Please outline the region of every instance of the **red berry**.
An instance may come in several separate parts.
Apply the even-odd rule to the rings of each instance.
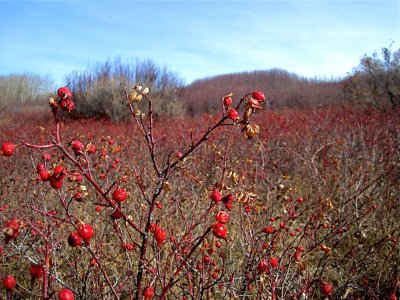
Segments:
[[[84,197],[83,193],[79,191],[74,194],[74,199],[78,202],[82,202]]]
[[[78,229],[78,234],[87,244],[91,240],[94,235],[94,231],[92,226],[88,224],[82,224]]]
[[[41,265],[36,264],[32,264],[30,267],[29,272],[33,280],[34,279],[39,279],[43,277],[44,271],[44,267]]]
[[[221,193],[216,189],[214,189],[211,194],[210,196],[213,201],[216,202],[220,202],[222,199],[223,198]]]
[[[81,245],[82,241],[80,237],[77,232],[71,232],[69,236],[68,237],[68,244],[72,247],[77,247]]]
[[[154,236],[156,241],[158,245],[158,246],[162,246],[162,245],[166,239],[166,234],[165,230],[160,227],[157,226],[156,230],[155,228]]]
[[[256,91],[252,92],[252,98],[255,99],[260,102],[264,102],[266,98],[265,97],[264,93],[261,91]]]
[[[323,294],[326,295],[332,295],[333,291],[333,287],[330,283],[326,282],[322,282],[320,286],[320,288]]]
[[[148,300],[152,298],[153,297],[155,293],[153,288],[151,287],[146,287],[143,291],[143,295],[145,299],[146,300]]]
[[[263,230],[264,233],[268,234],[272,234],[274,231],[274,227],[272,226],[266,226]]]
[[[74,140],[74,141],[71,142],[71,145],[72,149],[76,155],[82,154],[84,150],[84,145],[79,141]]]
[[[3,279],[3,287],[8,290],[13,290],[15,288],[16,284],[16,280],[13,276],[9,275],[6,275]]]
[[[224,211],[219,211],[215,217],[218,223],[224,224],[228,222],[229,220],[229,213]]]
[[[122,188],[118,188],[113,192],[112,197],[113,199],[118,202],[122,202],[126,200],[127,196],[126,190]]]
[[[149,230],[151,233],[155,233],[155,232],[157,228],[158,227],[156,223],[152,223],[150,224],[149,225]]]
[[[297,261],[301,261],[301,253],[297,251],[296,251],[294,255],[294,260]]]
[[[257,268],[258,266],[258,269],[259,273],[268,272],[268,262],[264,260],[263,260],[259,262]]]
[[[272,268],[276,268],[279,264],[279,260],[275,257],[271,257],[270,260],[270,264]]]
[[[212,228],[213,234],[218,238],[220,238],[225,239],[227,235],[227,229],[224,224],[219,223],[215,223]]]
[[[228,202],[225,204],[225,208],[229,210],[231,210],[233,206],[233,204],[230,200],[230,202]]]
[[[5,226],[4,233],[6,241],[7,244],[10,240],[15,239],[19,236],[20,222],[14,219],[9,221],[5,224]]]
[[[239,117],[238,111],[236,109],[232,108],[228,110],[228,117],[232,120],[237,120]]]
[[[58,295],[58,299],[61,300],[74,300],[74,293],[70,290],[66,288],[63,288],[59,290]]]
[[[301,203],[305,200],[301,197],[300,197],[296,199],[298,200],[296,201],[299,203]]]
[[[109,216],[113,219],[115,220],[116,219],[120,219],[122,216],[122,214],[120,210],[115,209]]]
[[[69,99],[70,101],[72,98],[72,92],[66,87],[60,87],[57,91],[57,95],[58,95],[60,99],[65,100]]]
[[[233,101],[231,97],[229,96],[225,96],[223,99],[223,105],[228,108],[232,106]]]
[[[48,181],[50,178],[51,177],[49,172],[47,170],[43,170],[39,172],[38,176],[40,180],[44,181]]]
[[[95,145],[91,143],[89,143],[86,148],[86,151],[91,154],[95,153],[96,151],[97,150]]]
[[[10,143],[11,142],[6,142],[2,144],[1,151],[2,155],[9,157],[13,155],[15,151],[15,147],[14,144]]]
[[[210,263],[211,259],[208,255],[207,255],[203,257],[203,262],[207,264]]]
[[[45,165],[44,164],[40,164],[36,166],[36,169],[39,174],[41,171],[45,171],[46,169]]]
[[[59,165],[55,167],[53,171],[53,175],[58,178],[60,177],[64,177],[67,173],[67,172],[64,166],[60,165]]]
[[[233,194],[229,194],[225,196],[222,198],[222,201],[225,203],[231,202],[235,200],[235,196]]]
[[[50,161],[51,159],[51,155],[48,153],[46,152],[42,154],[42,159],[45,161]]]
[[[63,179],[62,177],[58,177],[58,178],[54,176],[54,173],[53,176],[52,176],[49,178],[51,187],[55,189],[61,189],[61,188],[63,184]]]

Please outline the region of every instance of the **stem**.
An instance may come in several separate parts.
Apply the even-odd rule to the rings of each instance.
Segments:
[[[164,288],[160,297],[161,300],[165,299],[166,295],[166,294],[177,281],[173,279],[176,276],[180,273],[183,267],[186,266],[187,262],[195,251],[203,241],[207,235],[211,230],[211,227],[208,227],[206,231],[204,233],[200,238],[198,242],[194,245],[189,253],[185,258],[183,261],[176,270],[170,279],[166,287]]]
[[[48,276],[50,276],[50,272],[48,275],[48,272],[50,264],[49,256],[50,250],[48,239],[46,237],[45,242],[45,260],[43,276],[43,285],[42,283],[43,291],[43,299],[48,299]]]

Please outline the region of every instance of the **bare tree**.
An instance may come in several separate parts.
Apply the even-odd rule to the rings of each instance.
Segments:
[[[400,106],[400,49],[392,51],[393,42],[387,47],[382,47],[380,55],[375,51],[371,56],[365,55],[361,60],[359,65],[349,77],[347,83],[347,88],[353,98],[364,102],[368,102],[374,105],[381,106],[385,106],[389,104],[394,108]]]
[[[108,60],[102,63],[98,63],[90,67],[83,71],[70,73],[66,78],[66,82],[70,82],[70,88],[74,94],[74,98],[77,105],[74,113],[76,117],[92,118],[93,117],[106,117],[116,121],[121,121],[129,119],[130,114],[126,107],[126,102],[122,91],[137,85],[144,85],[148,87],[152,90],[153,100],[158,102],[158,111],[154,111],[156,115],[181,115],[185,110],[179,96],[180,91],[184,84],[177,74],[170,71],[166,68],[160,68],[151,60],[138,60],[134,63],[130,64],[123,63],[118,57],[112,61]]]
[[[52,88],[52,82],[49,78],[40,76],[35,74],[12,74],[4,76],[0,76],[0,107],[2,110],[9,109],[17,110],[19,104],[28,102],[33,103],[39,100],[43,100]]]

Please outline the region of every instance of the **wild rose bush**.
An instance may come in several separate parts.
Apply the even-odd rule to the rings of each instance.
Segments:
[[[328,109],[317,111],[264,112],[267,103],[262,92],[252,92],[237,100],[231,93],[220,100],[221,114],[198,119],[153,120],[153,103],[148,88],[137,86],[125,92],[127,107],[132,113],[131,125],[118,125],[92,121],[70,122],[65,115],[74,108],[73,96],[66,87],[58,89],[58,97],[49,101],[55,119],[42,127],[11,124],[3,130],[1,212],[3,233],[2,258],[3,298],[42,299],[248,299],[382,298],[396,297],[399,289],[399,186],[398,114],[382,114],[372,110],[357,112],[345,109]],[[148,110],[141,112],[135,104],[146,101]]]

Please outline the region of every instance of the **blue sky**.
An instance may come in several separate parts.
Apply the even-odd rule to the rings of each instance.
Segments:
[[[394,49],[400,48],[400,1],[330,1],[326,0],[248,1],[37,1],[10,1],[0,0],[0,75],[28,72],[52,77],[56,85],[65,84],[64,76],[75,70],[85,69],[88,65],[119,57],[127,63],[140,59],[151,59],[161,67],[165,66],[177,73],[188,83],[196,79],[227,73],[278,68],[309,77],[343,77],[356,66],[364,54],[370,54],[394,41]]]

